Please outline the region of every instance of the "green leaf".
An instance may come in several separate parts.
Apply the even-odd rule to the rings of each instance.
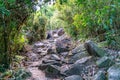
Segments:
[[[109,27],[105,24],[103,24],[105,30],[109,30]]]
[[[6,0],[10,3],[15,3],[16,0]]]
[[[110,25],[112,25],[113,21],[114,20],[110,19]]]
[[[10,11],[8,10],[4,7],[0,7],[0,14],[2,14],[3,16],[3,14],[7,16],[11,15],[10,14]]]

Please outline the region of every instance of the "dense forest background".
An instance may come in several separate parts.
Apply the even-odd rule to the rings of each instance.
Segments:
[[[64,29],[68,35],[72,37],[72,39],[76,40],[80,40],[82,42],[86,41],[87,39],[91,39],[95,41],[96,42],[103,42],[104,46],[113,49],[119,49],[120,47],[120,32],[119,34],[120,28],[120,0],[51,0],[45,0],[40,2],[40,0],[0,0],[0,71],[3,72],[7,70],[5,69],[11,69],[12,64],[17,61],[18,63],[21,58],[19,55],[20,55],[23,50],[24,52],[24,46],[27,44],[31,44],[37,41],[40,41],[46,39],[46,34],[48,30],[52,30],[60,28],[64,28]]]

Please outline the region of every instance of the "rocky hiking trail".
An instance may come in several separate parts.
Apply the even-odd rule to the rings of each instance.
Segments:
[[[59,29],[57,30],[53,30],[47,33],[48,35],[46,40],[41,41],[37,42],[32,45],[29,45],[26,49],[27,52],[24,55],[28,57],[23,62],[27,69],[31,72],[32,76],[26,80],[108,80],[120,80],[120,74],[119,75],[118,73],[120,73],[119,57],[119,52],[117,51],[106,49],[99,48],[94,42],[90,41],[90,40],[84,43],[79,43],[75,44],[71,38],[66,35],[63,29]],[[114,76],[113,74],[114,72]],[[117,72],[117,75],[116,74]]]

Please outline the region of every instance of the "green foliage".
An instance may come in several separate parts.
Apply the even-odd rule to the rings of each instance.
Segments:
[[[6,66],[4,67],[9,68],[9,66],[12,60],[12,56],[19,52],[19,50],[23,47],[25,40],[23,34],[21,34],[21,28],[22,28],[21,26],[26,20],[29,15],[30,8],[29,10],[28,7],[28,6],[32,5],[29,3],[25,3],[29,1],[30,2],[29,0],[20,1],[16,0],[0,0],[0,42],[1,40],[0,45],[0,56],[1,56],[0,60],[0,64]]]
[[[58,18],[61,16],[62,16],[58,11],[54,11],[53,13],[53,17],[52,15],[48,20],[47,27],[48,30],[53,30],[54,28],[54,30],[65,26],[66,25],[64,21]]]
[[[40,12],[35,12],[37,13],[32,14],[29,18],[25,27],[28,26],[29,26],[28,29],[25,29],[27,33],[26,35],[29,42],[30,43],[41,40],[45,39],[46,26],[47,22],[47,18],[43,16],[41,16]]]
[[[26,69],[20,68],[19,69],[13,70],[8,70],[1,74],[0,77],[1,80],[25,80],[30,77],[31,77],[31,73],[30,72],[25,70]]]
[[[68,0],[70,1],[63,4],[60,3],[64,1],[60,0],[56,3],[55,7],[61,12],[62,16],[62,17],[58,18],[64,21],[68,24],[68,27],[64,27],[66,28],[68,33],[73,37],[76,37],[76,39],[83,38],[92,38],[97,37],[99,41],[107,40],[108,42],[108,44],[112,44],[116,45],[116,40],[115,42],[114,36],[119,34],[118,29],[119,31],[120,22],[119,24],[120,16],[120,2],[117,0],[99,0]],[[73,28],[74,25],[74,30]],[[100,36],[103,35],[102,37]],[[73,34],[74,33],[76,34]]]

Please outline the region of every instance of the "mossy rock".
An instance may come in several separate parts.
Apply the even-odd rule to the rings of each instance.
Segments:
[[[101,68],[107,67],[105,68],[107,68],[113,65],[114,63],[109,57],[105,56],[103,57],[97,61],[96,62],[97,66]]]

